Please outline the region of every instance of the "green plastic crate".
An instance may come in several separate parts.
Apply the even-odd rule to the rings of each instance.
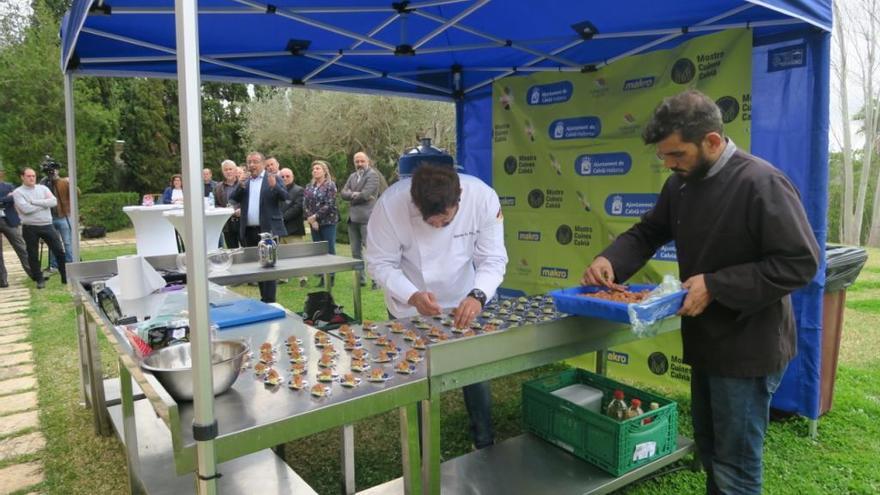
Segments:
[[[618,476],[673,452],[677,444],[677,406],[675,402],[654,394],[637,389],[582,369],[571,369],[552,375],[523,383],[523,417],[527,430],[564,449],[613,475]],[[633,398],[640,398],[644,409],[652,402],[657,402],[660,406],[656,411],[646,411],[643,415],[623,421],[619,421],[583,408],[565,399],[552,395],[553,391],[577,383],[593,387],[603,391],[602,412],[610,401],[614,390],[619,389],[625,393],[627,403]]]

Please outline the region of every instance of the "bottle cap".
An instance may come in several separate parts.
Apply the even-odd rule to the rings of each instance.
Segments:
[[[656,409],[660,408],[659,407],[659,404],[656,402],[651,402],[649,406],[651,410]]]
[[[614,398],[619,400],[624,398],[624,394],[622,390],[616,390],[613,392],[613,396]]]
[[[635,408],[638,408],[641,404],[641,400],[636,398],[633,398],[631,401],[631,406]]]

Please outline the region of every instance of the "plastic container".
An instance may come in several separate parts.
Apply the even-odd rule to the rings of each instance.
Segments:
[[[629,304],[625,303],[582,296],[578,294],[599,292],[606,289],[594,286],[583,286],[549,292],[555,302],[558,311],[581,316],[597,318],[631,324],[628,308]],[[635,313],[641,321],[654,321],[674,315],[680,309],[687,291],[683,290],[666,295],[646,303],[639,303],[634,305]],[[653,290],[657,285],[644,285],[634,284],[628,286],[629,291],[636,292],[644,290]]]
[[[599,375],[580,369],[571,369],[552,375],[523,383],[523,418],[527,430],[583,459],[616,477],[673,452],[677,444],[677,403],[660,396],[634,388]],[[617,389],[623,390],[627,398],[638,398],[643,402],[656,402],[660,405],[657,409],[623,421],[618,421],[596,412],[581,407],[552,393],[574,384],[582,384],[603,391],[603,409],[611,399],[612,392]]]
[[[602,390],[580,383],[576,383],[559,389],[552,392],[552,394],[563,399],[573,403],[585,409],[593,411],[597,413],[601,413],[603,394]]]

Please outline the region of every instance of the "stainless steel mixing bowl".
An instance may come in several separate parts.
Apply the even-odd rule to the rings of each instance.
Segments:
[[[145,359],[141,365],[146,371],[152,372],[172,397],[178,400],[192,400],[194,392],[194,386],[190,343],[184,343],[164,348],[154,352]],[[212,360],[213,382],[213,391],[214,395],[222,394],[232,386],[240,373],[243,361],[249,350],[248,345],[242,341],[230,340],[213,341]]]

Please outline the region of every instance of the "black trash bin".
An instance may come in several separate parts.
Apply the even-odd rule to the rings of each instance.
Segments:
[[[854,283],[867,259],[867,250],[858,247],[846,246],[826,245],[826,277],[823,301],[823,316],[820,388],[820,415],[824,414],[830,410],[832,406],[841,335],[842,334],[846,294],[846,289]]]

